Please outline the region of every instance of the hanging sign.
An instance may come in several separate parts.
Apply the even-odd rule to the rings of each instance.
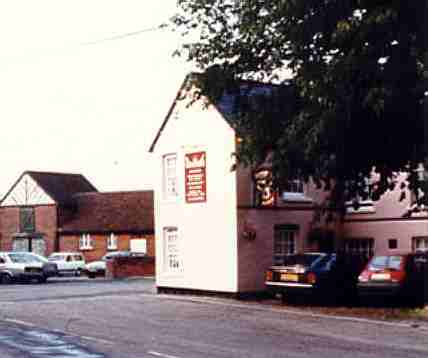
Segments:
[[[207,201],[206,188],[206,152],[196,152],[194,153],[189,153],[185,154],[185,193],[186,203],[199,203]]]

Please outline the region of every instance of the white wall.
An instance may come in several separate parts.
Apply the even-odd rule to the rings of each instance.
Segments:
[[[155,190],[156,256],[156,286],[228,292],[237,292],[237,228],[236,173],[230,170],[233,163],[232,154],[235,150],[235,133],[213,106],[206,108],[198,102],[187,108],[185,101],[179,101],[156,145],[154,152],[157,158],[157,184]],[[206,203],[184,203],[184,154],[200,151],[206,151],[207,199]],[[180,252],[183,260],[183,269],[179,273],[167,274],[164,269],[163,227],[177,226],[181,244]],[[177,153],[179,195],[178,200],[169,203],[163,199],[162,182],[162,156],[171,153]]]

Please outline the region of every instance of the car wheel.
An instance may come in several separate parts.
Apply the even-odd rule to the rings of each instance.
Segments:
[[[88,277],[92,279],[96,278],[95,277],[95,274],[93,273],[88,273]]]
[[[77,269],[74,273],[75,276],[77,277],[81,276],[82,270],[81,269]]]
[[[1,284],[8,284],[12,283],[13,279],[11,275],[7,273],[5,273],[0,276],[0,280]]]

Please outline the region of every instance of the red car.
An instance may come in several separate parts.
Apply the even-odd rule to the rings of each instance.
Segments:
[[[427,298],[428,282],[428,253],[405,253],[403,254],[394,254],[374,256],[368,263],[366,267],[360,275],[358,279],[357,289],[360,297],[364,300],[369,296],[392,297],[404,303],[421,306]]]

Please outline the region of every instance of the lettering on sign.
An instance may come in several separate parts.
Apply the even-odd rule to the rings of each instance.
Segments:
[[[207,198],[206,197],[206,152],[197,152],[193,153],[189,153],[185,154],[185,191],[186,203],[197,203],[206,202]]]

